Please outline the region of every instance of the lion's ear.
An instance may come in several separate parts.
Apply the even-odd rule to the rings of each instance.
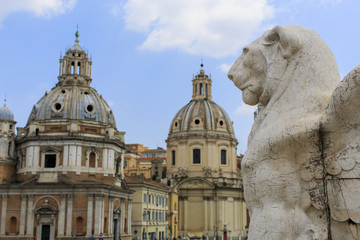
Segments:
[[[288,29],[282,26],[277,26],[272,29],[264,34],[263,39],[263,44],[265,45],[269,45],[278,44],[280,48],[282,55],[284,58],[288,58],[300,48],[300,39],[296,32],[288,30]]]

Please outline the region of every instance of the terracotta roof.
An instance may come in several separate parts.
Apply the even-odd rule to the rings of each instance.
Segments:
[[[142,184],[156,187],[168,190],[172,189],[170,187],[166,186],[161,183],[147,179],[143,179],[138,177],[133,177],[129,176],[124,178],[126,183],[131,185],[132,184]]]

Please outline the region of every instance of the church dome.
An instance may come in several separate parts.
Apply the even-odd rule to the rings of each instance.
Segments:
[[[205,134],[209,136],[216,134],[221,134],[231,138],[235,138],[232,122],[224,109],[212,101],[211,90],[211,79],[205,72],[202,65],[200,72],[193,80],[193,93],[192,100],[178,111],[171,123],[169,131],[169,140],[173,137],[186,137],[190,135],[199,136]]]
[[[28,124],[33,121],[54,120],[59,120],[63,119],[72,120],[85,120],[98,122],[116,128],[115,120],[111,108],[103,98],[94,88],[90,87],[91,80],[91,70],[92,62],[87,53],[80,47],[78,39],[79,35],[77,31],[75,43],[71,48],[67,50],[63,58],[60,57],[59,80],[57,84],[51,91],[47,91],[43,97],[34,105],[33,109],[28,121]]]
[[[98,94],[96,90],[90,87],[66,86],[57,86],[50,91],[46,93],[38,102],[34,107],[28,122],[35,121],[57,119],[88,120],[100,122],[105,124],[109,124],[115,128],[115,120],[110,107],[104,99]]]
[[[4,104],[1,108],[0,106],[0,120],[7,120],[14,121],[14,115],[12,111],[5,105]]]

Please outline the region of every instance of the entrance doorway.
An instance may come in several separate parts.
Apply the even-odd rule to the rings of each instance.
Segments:
[[[42,227],[41,240],[50,240],[50,225],[42,225]]]

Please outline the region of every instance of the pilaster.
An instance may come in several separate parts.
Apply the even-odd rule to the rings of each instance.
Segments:
[[[71,236],[72,234],[72,218],[73,202],[73,195],[67,195],[67,212],[66,229],[66,236]]]
[[[58,224],[58,236],[64,236],[65,228],[65,224],[64,226],[65,220],[65,214],[66,208],[65,210],[66,202],[66,195],[61,195],[60,209],[59,213]]]
[[[0,233],[1,235],[5,235],[5,225],[6,221],[7,207],[7,203],[8,195],[5,195],[5,194],[1,196],[2,198],[2,203],[1,218],[0,229]]]
[[[87,227],[86,236],[91,236],[92,234],[92,227],[93,211],[93,198],[94,198],[93,194],[89,194],[88,196],[88,200],[87,217]]]
[[[33,195],[30,194],[31,195],[28,195],[27,213],[27,218],[26,235],[29,236],[33,236],[33,225],[34,221],[33,204]]]
[[[27,196],[25,195],[21,195],[21,205],[20,220],[19,235],[24,235],[25,233],[25,224],[26,214],[26,210]]]

